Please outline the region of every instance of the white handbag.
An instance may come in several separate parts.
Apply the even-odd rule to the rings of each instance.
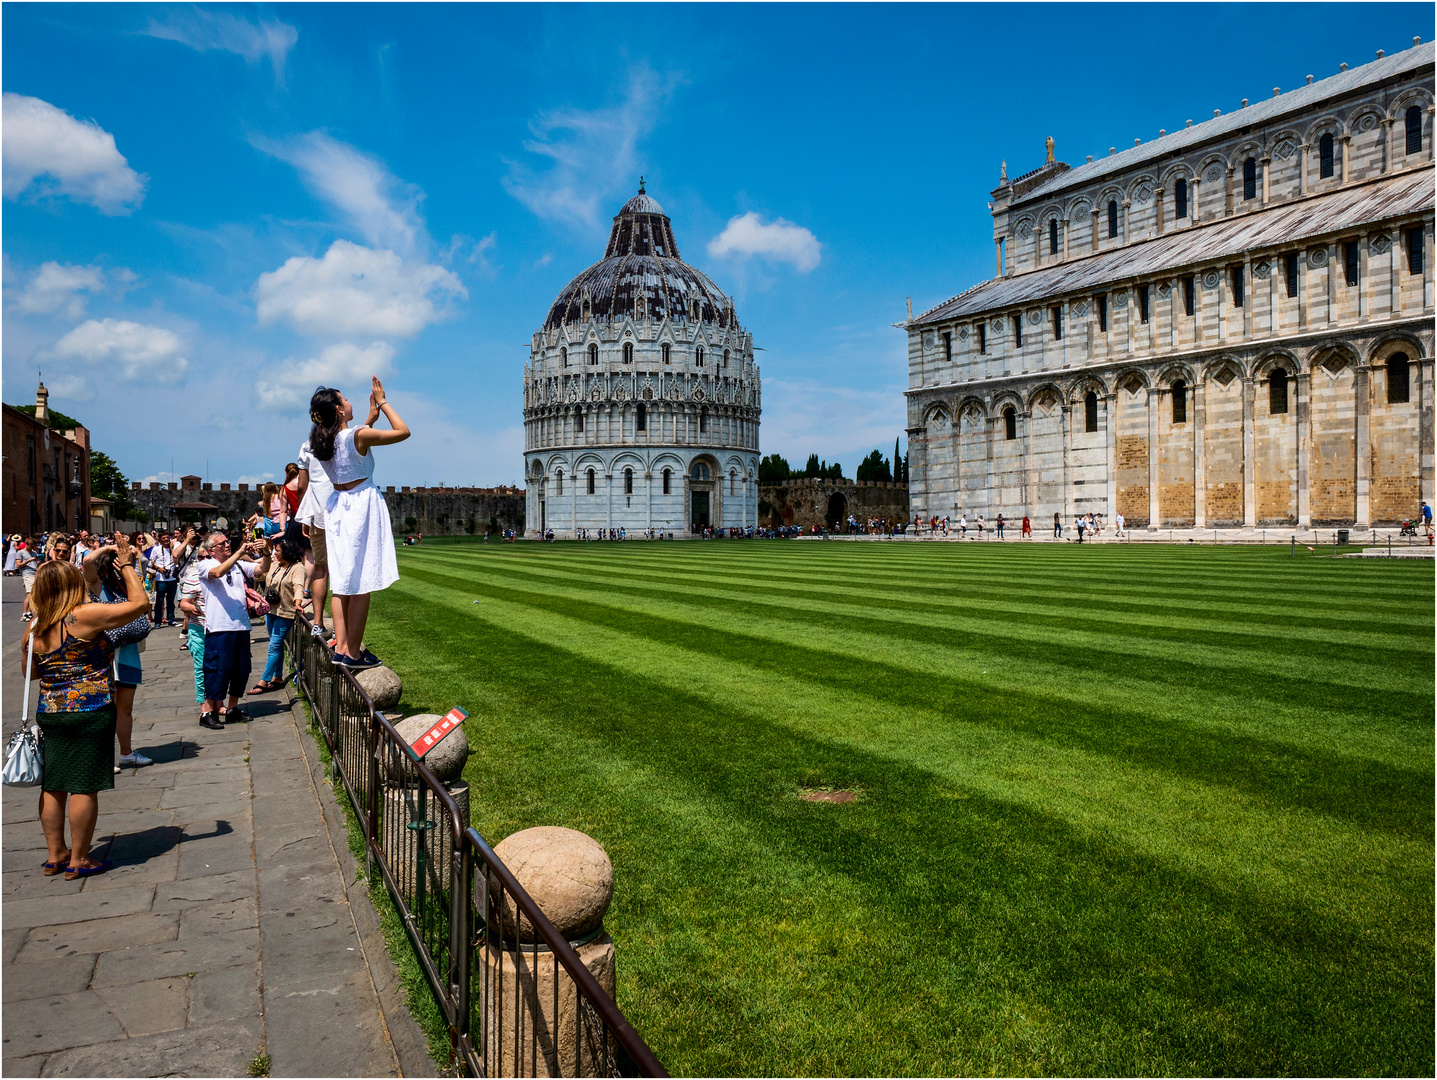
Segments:
[[[31,787],[40,785],[42,778],[42,762],[43,736],[39,725],[29,725],[28,707],[34,647],[34,633],[30,638],[23,698],[21,727],[11,737],[7,744],[5,762],[0,777],[6,786]]]

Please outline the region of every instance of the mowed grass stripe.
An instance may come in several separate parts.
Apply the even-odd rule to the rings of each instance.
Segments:
[[[1137,660],[1165,662],[1175,657],[1174,644],[1180,644],[1184,658],[1207,667],[1225,667],[1307,682],[1335,658],[1349,676],[1372,691],[1426,693],[1429,686],[1425,670],[1414,675],[1410,666],[1394,664],[1392,650],[1383,653],[1330,643],[1326,649],[1292,647],[1292,642],[1257,635],[1259,642],[1240,630],[1185,634],[1176,615],[1162,633],[1150,625],[1146,634],[1137,634],[1118,621],[1109,631],[1094,630],[1086,614],[1019,613],[1000,619],[964,614],[969,606],[957,601],[945,606],[950,610],[916,609],[915,605],[805,598],[800,592],[779,596],[771,592],[751,592],[700,582],[678,582],[668,586],[656,581],[644,581],[644,588],[684,592],[786,611],[799,611],[843,619],[921,627],[928,633],[949,632],[957,639],[978,636],[1008,641],[1020,649],[1026,642],[1057,649],[1115,653]],[[561,578],[566,571],[548,569],[542,562],[515,562],[513,572]],[[568,575],[574,580],[585,580],[577,569]],[[606,575],[607,584],[617,575]]]
[[[608,625],[607,609],[641,619],[644,634],[714,653],[717,642],[737,641],[722,651],[810,679],[845,685],[851,682],[899,707],[920,702],[934,708],[962,705],[965,713],[1001,727],[1020,725],[1024,703],[1086,718],[1106,718],[1099,739],[1106,743],[1123,728],[1117,749],[1141,733],[1165,748],[1179,729],[1212,729],[1200,738],[1232,738],[1267,770],[1272,752],[1320,750],[1319,771],[1331,767],[1331,758],[1367,759],[1367,766],[1393,767],[1404,784],[1426,773],[1408,771],[1413,725],[1419,724],[1431,700],[1412,694],[1413,719],[1400,729],[1387,717],[1376,723],[1357,723],[1345,709],[1332,708],[1328,691],[1303,681],[1263,680],[1263,692],[1229,693],[1226,686],[1213,687],[1209,669],[1170,658],[1160,679],[1133,677],[1131,665],[1102,653],[1064,651],[1065,664],[1050,662],[1051,650],[1039,649],[1032,655],[1010,649],[998,664],[979,644],[995,644],[987,637],[952,645],[920,627],[870,629],[868,622],[829,624],[821,647],[814,644],[811,624],[796,618],[773,616],[737,602],[694,604],[694,590],[580,588],[571,582],[561,591],[525,574],[436,573],[427,569],[414,572],[422,580],[460,590],[472,581],[489,585],[489,594],[574,614],[575,601],[588,606],[581,616],[600,626]],[[1056,733],[1074,726],[1064,719],[1053,729],[1050,713],[1040,723]],[[1314,714],[1324,719],[1323,729],[1315,734],[1304,730]],[[1202,692],[1174,697],[1177,686]],[[1231,756],[1223,747],[1216,747],[1220,761]],[[784,647],[776,654],[767,644]]]
[[[494,839],[527,824],[569,824],[597,835],[614,857],[619,886],[608,923],[620,944],[620,1003],[676,1073],[1347,1073],[1431,1068],[1431,845],[1395,842],[1391,831],[1263,805],[1264,797],[1065,747],[983,729],[931,709],[905,710],[863,682],[848,649],[860,639],[825,640],[835,618],[822,612],[788,613],[780,631],[724,623],[739,601],[710,609],[722,631],[703,632],[703,601],[676,618],[647,621],[598,562],[588,586],[470,579],[456,597],[448,565],[423,582],[436,549],[400,553],[406,578],[376,601],[371,638],[405,675],[409,709],[475,702],[470,768],[477,824]],[[886,652],[873,681],[908,678],[915,689],[973,676],[966,666],[945,676],[937,648],[908,675]],[[853,784],[864,796],[849,807],[814,807],[792,797],[797,783]],[[564,549],[473,550],[486,576]],[[721,580],[737,557],[664,561],[689,581]],[[1152,690],[1168,712],[1205,694],[1185,687]],[[1054,717],[1054,728],[1102,724],[1099,711]],[[1174,753],[1193,751],[1193,717],[1174,728]],[[1227,694],[1263,674],[1214,672]],[[1431,763],[1430,730],[1414,739],[1412,761]],[[1333,709],[1373,696],[1352,687],[1334,691]],[[1372,722],[1403,728],[1376,697]],[[786,642],[807,617],[813,647]],[[612,587],[616,601],[563,595]],[[1431,815],[1431,780],[1414,798]],[[1164,851],[1157,859],[1134,847],[1133,836]],[[1283,860],[1261,874],[1265,846]],[[1273,791],[1272,800],[1302,802],[1301,793]],[[580,605],[582,618],[544,605]],[[1323,878],[1324,857],[1342,865]],[[722,545],[674,545],[707,553]],[[826,688],[846,664],[854,673]],[[1305,772],[1293,787],[1321,782]],[[630,558],[615,544],[611,564]],[[657,609],[673,599],[641,597]]]

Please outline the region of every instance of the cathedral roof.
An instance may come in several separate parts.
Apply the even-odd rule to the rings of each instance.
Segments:
[[[584,302],[589,304],[589,316],[600,321],[624,316],[709,322],[725,328],[736,321],[731,303],[710,278],[681,260],[670,222],[662,207],[641,188],[639,193],[624,204],[614,219],[604,258],[580,273],[561,291],[551,307],[543,329],[584,321]],[[694,316],[694,302],[699,303],[698,317]]]

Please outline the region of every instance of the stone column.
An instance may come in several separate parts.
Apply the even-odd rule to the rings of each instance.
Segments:
[[[1327,280],[1328,304],[1327,321],[1329,326],[1335,326],[1337,322],[1338,306],[1337,279],[1336,271],[1338,256],[1338,249],[1336,241],[1330,241],[1327,248]]]
[[[1419,390],[1420,412],[1419,442],[1421,498],[1432,505],[1434,501],[1434,438],[1433,434],[1434,412],[1434,389],[1433,384],[1434,362],[1431,356],[1418,361],[1412,366],[1418,371],[1420,383]]]
[[[1255,493],[1254,422],[1254,398],[1256,383],[1254,379],[1244,376],[1242,380],[1243,434],[1243,497],[1244,525],[1248,528],[1255,528],[1256,518]]]
[[[1192,389],[1192,404],[1194,475],[1194,525],[1197,529],[1205,528],[1206,520],[1205,409],[1204,378],[1200,373],[1195,380]]]
[[[1190,199],[1189,210],[1189,220],[1192,226],[1196,226],[1200,220],[1200,203],[1199,199],[1201,178],[1195,174],[1189,184],[1189,195]]]
[[[1069,256],[1069,244],[1070,222],[1065,218],[1059,220],[1059,226],[1061,234],[1061,242],[1062,258],[1066,261]]]
[[[612,528],[613,490],[613,477],[609,470],[611,466],[610,463],[605,463],[604,479],[606,496],[606,528]]]
[[[1259,166],[1262,172],[1261,200],[1261,204],[1264,208],[1268,205],[1270,196],[1269,176],[1271,157],[1266,156],[1259,159]]]
[[[1023,471],[1024,477],[1024,515],[1031,517],[1035,505],[1036,487],[1033,463],[1033,417],[1031,409],[1020,417],[1024,423],[1025,435]]]
[[[646,462],[645,472],[646,518],[646,527],[652,531],[653,525],[652,503],[653,497],[653,475],[651,462]]]
[[[1091,241],[1092,251],[1096,252],[1100,250],[1099,229],[1099,210],[1095,208],[1091,211],[1092,224]]]
[[[1159,484],[1158,408],[1161,390],[1155,386],[1150,386],[1147,391],[1148,451],[1149,521],[1149,530],[1156,530],[1160,524]]]
[[[1311,468],[1311,368],[1294,373],[1294,390],[1296,394],[1297,436],[1297,508],[1298,524],[1300,528],[1308,528],[1311,524],[1310,478]]]
[[[1120,232],[1118,239],[1120,245],[1131,243],[1130,220],[1130,210],[1131,202],[1128,198],[1120,202],[1120,220],[1119,224]]]
[[[1357,241],[1359,253],[1358,286],[1358,316],[1359,322],[1366,322],[1370,315],[1370,233],[1363,233]]]
[[[1175,278],[1171,280],[1170,291],[1170,345],[1173,350],[1177,350],[1180,346],[1180,320],[1182,309],[1182,282],[1180,278]]]
[[[1217,269],[1218,279],[1216,287],[1213,291],[1216,310],[1217,336],[1219,342],[1225,342],[1228,337],[1229,306],[1226,287],[1229,283],[1223,280],[1227,275],[1226,270],[1221,267]]]
[[[1371,366],[1364,362],[1355,367],[1354,391],[1356,396],[1355,407],[1355,463],[1356,513],[1354,525],[1359,528],[1367,527],[1370,523],[1371,448],[1370,440]]]
[[[1345,186],[1349,181],[1350,135],[1345,134],[1339,137],[1339,141],[1341,145],[1341,183]]]
[[[1117,508],[1116,443],[1115,406],[1117,398],[1117,391],[1103,395],[1105,408],[1106,478],[1106,492],[1107,512],[1105,520],[1113,521]]]
[[[995,238],[995,278],[999,278],[1003,276],[1003,267],[1002,238]]]
[[[1224,211],[1225,216],[1232,216],[1234,205],[1234,197],[1233,184],[1235,169],[1230,166],[1226,172],[1225,198]]]
[[[1164,201],[1165,189],[1160,186],[1155,188],[1154,194],[1156,223],[1156,231],[1157,235],[1164,235]]]
[[[1014,251],[1014,234],[1010,231],[1004,239],[1003,249],[1004,257],[1004,269],[1003,276],[1008,277],[1014,275],[1014,258],[1008,257],[1013,255]]]
[[[1307,194],[1307,173],[1310,144],[1306,143],[1301,143],[1298,149],[1299,160],[1298,181],[1298,196]]]
[[[1071,458],[1072,454],[1072,406],[1065,399],[1060,405],[1060,418],[1062,437],[1062,509],[1065,526],[1073,513],[1074,499]],[[1424,379],[1424,389],[1427,384]]]
[[[1424,234],[1422,278],[1423,282],[1423,310],[1431,310],[1433,306],[1432,274],[1433,258],[1433,226],[1430,222],[1421,226]],[[1437,142],[1437,137],[1431,141]]]
[[[1401,313],[1401,252],[1402,242],[1401,228],[1393,229],[1389,254],[1389,262],[1390,266],[1389,287],[1390,298],[1389,309],[1389,318],[1398,318]]]
[[[1394,119],[1390,117],[1383,117],[1380,122],[1383,127],[1383,156],[1381,166],[1381,172],[1387,173],[1393,170],[1394,150],[1392,140],[1394,129]]]
[[[1255,280],[1252,273],[1252,264],[1251,251],[1244,252],[1243,263],[1243,281],[1244,301],[1242,311],[1242,333],[1244,339],[1248,339],[1252,336],[1253,326],[1252,312],[1254,303],[1253,294]]]
[[[1307,262],[1307,252],[1305,248],[1298,253],[1296,262],[1298,283],[1297,287],[1298,315],[1298,329],[1304,331],[1307,327],[1308,316],[1307,305],[1308,275]]]

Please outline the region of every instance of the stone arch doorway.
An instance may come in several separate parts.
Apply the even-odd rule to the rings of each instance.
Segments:
[[[717,462],[706,456],[701,456],[690,462],[688,479],[690,528],[696,531],[717,526],[721,520],[721,488]]]
[[[829,498],[827,508],[826,521],[833,527],[841,531],[848,512],[846,496],[839,492],[834,492]]]

